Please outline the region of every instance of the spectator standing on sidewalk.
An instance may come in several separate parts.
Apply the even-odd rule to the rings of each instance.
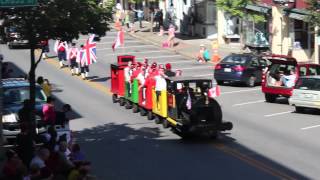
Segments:
[[[47,103],[43,105],[42,111],[43,113],[44,118],[44,122],[48,125],[54,125],[55,123],[56,117],[55,108],[55,104],[54,106],[55,99],[53,97],[49,96],[47,99]]]
[[[135,17],[135,13],[131,8],[129,11],[128,9],[129,20],[130,32],[133,33],[134,33],[134,27]]]
[[[142,23],[143,17],[144,19],[144,14],[143,10],[139,8],[138,10],[133,9],[134,12],[137,12],[137,15],[139,23],[139,27],[142,28],[143,28]]]

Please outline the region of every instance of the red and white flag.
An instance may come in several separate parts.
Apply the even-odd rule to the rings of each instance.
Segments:
[[[93,63],[97,62],[96,49],[96,44],[93,40],[95,36],[94,34],[92,35],[90,35],[90,36],[86,42],[85,46],[84,44],[84,50],[83,48],[80,52],[80,62],[82,62],[81,64],[85,65],[89,65]]]
[[[209,88],[208,96],[212,98],[220,96],[221,92],[220,87],[221,86],[217,85],[216,86],[211,88],[210,90]]]
[[[121,31],[118,31],[116,38],[113,44],[112,43],[112,47],[113,51],[116,51],[114,50],[120,46],[123,46],[124,44],[124,34],[123,30],[119,30]]]
[[[186,106],[188,110],[191,110],[192,106],[191,97],[188,89],[187,93],[188,95],[186,103]]]

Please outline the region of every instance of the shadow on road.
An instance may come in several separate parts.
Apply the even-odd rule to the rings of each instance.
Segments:
[[[161,129],[152,127],[144,127],[139,129],[133,124],[118,124],[110,123],[90,129],[86,129],[82,131],[75,132],[76,141],[80,144],[83,150],[88,156],[93,163],[93,172],[101,179],[125,180],[128,179],[150,179],[154,180],[173,179],[177,180],[196,179],[280,179],[288,179],[292,178],[299,179],[307,179],[307,178],[237,143],[235,139],[228,137],[228,134],[222,134],[221,139],[216,141],[195,139],[186,141],[176,137],[166,137],[162,136]],[[254,162],[250,162],[250,158],[256,159],[274,170],[271,170]],[[238,151],[241,151],[241,158],[236,156]],[[281,172],[280,174],[275,172]]]
[[[100,77],[96,76],[94,77],[89,79],[90,81],[95,82],[105,82],[111,79],[111,77]]]

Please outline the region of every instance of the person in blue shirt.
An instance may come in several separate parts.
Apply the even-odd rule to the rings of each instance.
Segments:
[[[143,16],[144,18],[144,13],[142,9],[137,9],[139,10],[133,10],[138,13],[137,14],[137,15],[140,26],[140,28],[143,28],[142,24]]]
[[[202,44],[201,43],[199,52],[197,56],[197,61],[200,62],[208,62],[210,59],[210,54],[208,50],[205,46],[205,45]]]

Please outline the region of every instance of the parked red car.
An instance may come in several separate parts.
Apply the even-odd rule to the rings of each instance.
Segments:
[[[272,103],[276,101],[277,97],[285,97],[289,98],[292,94],[294,87],[295,83],[300,76],[305,76],[320,75],[320,64],[302,63],[298,62],[295,58],[289,56],[279,55],[271,55],[263,58],[270,60],[271,64],[264,72],[262,78],[262,82],[261,86],[262,88],[262,92],[265,93],[265,101]],[[290,81],[292,83],[286,83]]]

